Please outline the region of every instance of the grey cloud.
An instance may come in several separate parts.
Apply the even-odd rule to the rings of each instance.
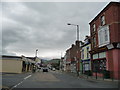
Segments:
[[[3,43],[3,49],[4,53],[10,52],[12,53],[29,55],[34,55],[35,52],[34,52],[36,48],[38,48],[40,53],[39,56],[43,55],[47,57],[48,56],[46,55],[51,53],[57,55],[55,54],[59,51],[64,53],[66,49],[70,47],[72,43],[76,40],[76,27],[72,26],[67,26],[67,23],[72,23],[81,25],[80,26],[80,40],[84,40],[85,35],[89,34],[89,21],[94,17],[96,13],[98,13],[101,9],[106,3],[52,3],[44,3],[40,2],[35,3],[31,2],[27,3],[23,2],[25,3],[3,3],[3,18],[4,16],[3,23],[3,29],[2,33],[3,35],[2,39]],[[49,55],[48,55],[49,58],[51,56]]]

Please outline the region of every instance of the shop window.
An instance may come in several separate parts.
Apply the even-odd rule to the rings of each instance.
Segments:
[[[98,59],[98,54],[94,54],[93,57],[93,59]]]
[[[106,60],[97,60],[93,61],[93,71],[96,72],[102,73],[105,69],[106,71]]]
[[[106,56],[106,52],[103,52],[99,53],[99,58],[105,58]]]
[[[101,71],[106,70],[106,61],[104,60],[100,60],[100,68],[99,66],[100,70]]]

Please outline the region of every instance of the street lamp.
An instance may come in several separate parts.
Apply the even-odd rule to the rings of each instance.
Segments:
[[[78,77],[79,75],[79,58],[77,61],[78,54],[79,54],[77,50],[76,62],[76,69]],[[77,41],[79,41],[79,25],[75,24],[67,23],[67,25],[70,25],[77,26]]]
[[[36,49],[36,55],[35,55],[37,58],[37,53],[38,49]]]
[[[70,25],[77,26],[77,41],[79,41],[79,25],[75,24],[68,23],[67,25]]]

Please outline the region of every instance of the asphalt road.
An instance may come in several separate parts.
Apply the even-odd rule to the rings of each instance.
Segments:
[[[19,74],[14,75],[10,74],[6,75],[3,75],[3,79],[2,84],[4,87],[8,87],[12,89],[17,88],[118,88],[118,82],[114,81],[101,81],[89,80],[81,78],[78,78],[74,76],[72,76],[68,74],[57,71],[53,71],[45,72],[40,71],[40,72],[33,73]]]

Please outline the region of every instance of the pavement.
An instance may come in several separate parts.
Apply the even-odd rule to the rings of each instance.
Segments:
[[[76,73],[66,72],[61,72],[64,73],[71,75],[75,77],[81,78],[89,80],[98,81],[106,81],[119,82],[119,80],[111,79],[112,78],[109,79],[105,79],[104,77],[104,79],[101,77],[97,77],[97,80],[95,76],[90,76],[82,74],[81,73],[78,77]]]

